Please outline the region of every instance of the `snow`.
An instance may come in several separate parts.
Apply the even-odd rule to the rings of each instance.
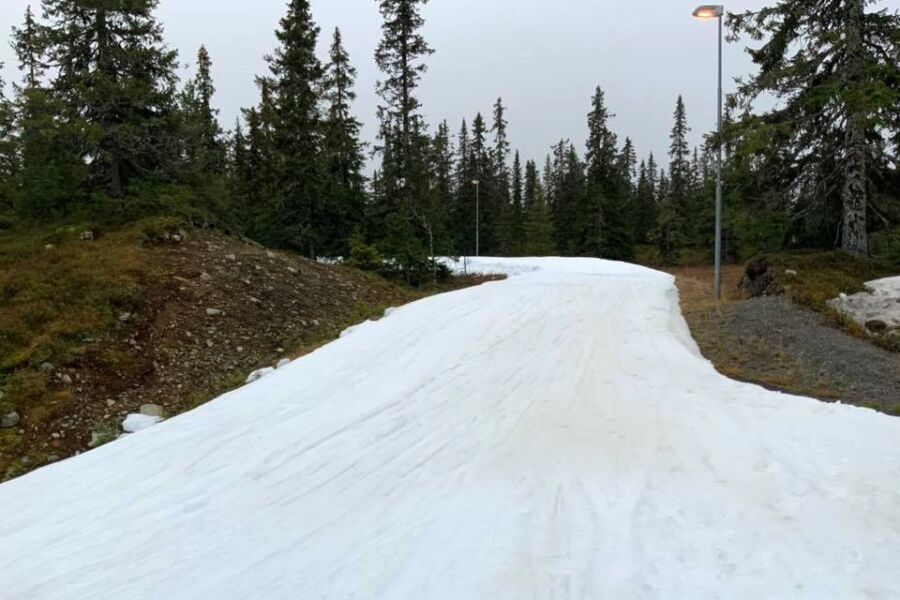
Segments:
[[[830,302],[832,307],[847,315],[855,321],[862,325],[874,320],[884,321],[888,329],[900,328],[900,276],[871,281],[865,284],[869,291],[851,295],[843,294]]]
[[[163,419],[158,416],[140,414],[134,413],[136,414],[129,414],[123,422],[122,427],[126,433],[135,433],[154,426],[161,422]]]
[[[638,267],[586,259],[478,259],[475,268],[512,274],[510,279],[418,301],[191,413],[0,486],[0,596],[5,600],[246,600],[479,600],[565,599],[682,600],[802,600],[897,599],[900,588],[900,420],[867,410],[785,395],[727,380],[699,355],[680,313],[672,277]]]

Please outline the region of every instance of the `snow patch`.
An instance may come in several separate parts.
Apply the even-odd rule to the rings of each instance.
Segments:
[[[265,367],[251,372],[247,378],[246,383],[251,383],[259,380],[276,371],[276,368],[272,367]]]
[[[134,413],[127,416],[122,425],[122,429],[127,433],[136,433],[143,430],[148,429],[163,421],[163,417]]]
[[[830,301],[829,305],[864,326],[873,321],[882,321],[888,330],[900,328],[900,276],[870,281],[865,284],[869,291],[850,295],[842,294],[837,298]]]

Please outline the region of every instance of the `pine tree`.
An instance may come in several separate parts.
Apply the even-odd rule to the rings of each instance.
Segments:
[[[729,24],[735,38],[743,33],[763,45],[748,52],[760,71],[740,87],[740,95],[748,108],[759,95],[775,96],[780,102],[759,119],[745,119],[746,133],[754,142],[746,146],[756,157],[774,189],[792,190],[791,206],[801,221],[817,220],[811,242],[830,243],[839,231],[843,249],[860,257],[868,254],[868,213],[878,175],[890,169],[884,133],[893,129],[896,140],[900,113],[900,14],[883,9],[867,13],[868,0],[829,0],[818,2],[780,0],[769,7],[731,17]],[[835,219],[829,216],[834,206]]]
[[[555,235],[551,213],[539,178],[536,164],[529,160],[526,164],[523,198],[525,213],[525,221],[524,226],[525,242],[523,253],[528,256],[548,256],[556,254]]]
[[[162,28],[153,15],[159,0],[95,0],[89,3],[70,0],[44,0],[44,13],[49,22],[46,29],[46,60],[57,68],[51,91],[64,103],[65,111],[60,117],[71,123],[83,118],[96,133],[83,139],[82,154],[91,156],[90,168],[95,183],[114,197],[121,197],[133,181],[150,178],[161,179],[171,178],[177,163],[177,121],[173,104],[177,53],[164,45]]]
[[[356,98],[354,87],[356,70],[350,63],[349,55],[343,47],[340,29],[335,30],[323,81],[323,98],[326,104],[323,147],[325,168],[328,176],[325,197],[326,218],[324,224],[326,229],[323,233],[323,253],[347,256],[349,249],[347,242],[351,233],[362,226],[362,219],[365,200],[365,179],[362,174],[365,161],[360,135],[362,124],[351,112],[351,104]]]
[[[427,161],[427,138],[416,91],[426,68],[423,59],[433,52],[420,32],[424,24],[420,11],[427,0],[379,0],[379,8],[384,21],[382,27],[383,36],[375,52],[376,62],[386,78],[376,86],[383,103],[378,110],[382,146],[382,183],[389,206],[383,208],[385,239],[381,242],[387,254],[396,259],[407,271],[407,279],[411,280],[413,270],[420,269],[427,254],[426,230],[433,229],[423,203],[429,192],[429,177]]]

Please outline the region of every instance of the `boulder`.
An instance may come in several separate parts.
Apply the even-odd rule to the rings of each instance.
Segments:
[[[140,414],[147,416],[165,418],[165,410],[163,407],[156,404],[143,404],[140,409]]]
[[[20,415],[16,412],[11,412],[4,415],[0,419],[0,428],[6,429],[15,427],[19,424],[21,420]]]

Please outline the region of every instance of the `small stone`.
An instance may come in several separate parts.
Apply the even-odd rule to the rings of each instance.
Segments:
[[[244,349],[242,346],[238,346],[236,350],[239,353],[243,353]]]
[[[107,405],[108,407],[112,407],[115,406],[116,402],[115,400],[111,399],[107,399]]]
[[[73,384],[73,381],[70,375],[66,374],[63,374],[60,378],[63,384],[68,386]]]
[[[155,417],[159,417],[161,418],[165,417],[165,410],[163,407],[156,404],[146,404],[140,407],[140,414],[147,416]]]
[[[200,276],[201,280],[204,281],[210,281],[211,279],[212,278],[210,274],[206,272],[202,272]]]
[[[785,271],[785,275],[787,276],[796,277],[798,274],[798,272],[794,270],[790,269],[786,269]]]
[[[226,259],[230,261],[236,261],[237,259],[235,254],[229,254],[225,256]]]
[[[289,273],[295,274],[298,272],[295,268],[291,267],[288,267],[287,269]]]
[[[320,323],[317,319],[313,319],[312,321],[312,325],[315,327],[317,327],[321,324]]]
[[[0,420],[0,428],[7,429],[16,427],[20,422],[20,415],[16,412],[10,412],[2,417]]]
[[[53,244],[48,244],[46,245],[45,246],[45,250],[48,251],[55,249],[55,245]]]
[[[54,365],[49,362],[45,362],[40,365],[40,370],[43,371],[47,372],[55,370],[54,369]]]
[[[182,241],[182,236],[178,234],[173,234],[171,237],[172,241],[179,243]]]
[[[224,314],[222,310],[214,308],[207,308],[205,313],[209,316],[220,316]]]
[[[251,296],[249,299],[252,302],[250,303],[259,304],[261,301],[259,299]]]
[[[276,258],[276,257],[275,253],[271,251],[267,251],[266,254],[268,258],[272,259]]]
[[[278,354],[282,354],[284,353],[284,349],[280,347],[276,348],[276,353]],[[0,396],[1,399],[3,397],[1,396]]]
[[[57,439],[60,439],[62,437],[60,433],[52,433],[51,436],[51,438],[59,440]]]
[[[214,343],[212,340],[208,340],[207,339],[206,344],[208,348],[212,348],[214,347]]]
[[[80,234],[80,240],[83,241],[90,241],[94,240],[94,235],[93,231],[88,230],[84,231]]]

